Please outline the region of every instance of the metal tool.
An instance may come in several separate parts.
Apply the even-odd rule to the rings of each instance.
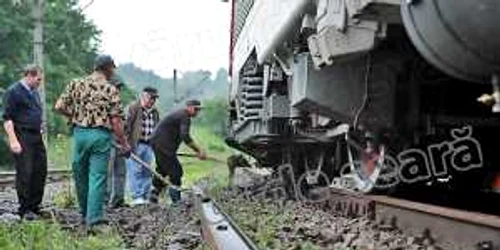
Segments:
[[[195,154],[185,153],[177,153],[177,156],[184,157],[195,158],[199,157]],[[208,156],[207,158],[206,156],[206,160],[212,161],[214,162],[226,164],[226,161],[221,160],[213,157]]]
[[[145,162],[138,156],[132,152],[130,154],[130,158],[140,164],[140,165],[148,170],[157,178],[164,184],[168,187],[180,191],[187,191],[190,189],[184,189],[178,186],[174,185],[160,174],[156,171],[154,169],[151,165]],[[121,150],[122,148],[121,146],[115,143],[113,143],[114,147]]]

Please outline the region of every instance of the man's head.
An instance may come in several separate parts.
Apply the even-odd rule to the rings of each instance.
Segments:
[[[27,85],[34,89],[38,88],[42,82],[43,78],[43,73],[41,67],[38,66],[33,64],[30,64],[25,67],[23,71],[24,79],[25,80]]]
[[[153,107],[158,97],[159,97],[157,89],[152,87],[145,87],[142,92],[141,95],[141,103],[142,107],[149,109]]]
[[[186,109],[190,117],[195,117],[202,108],[201,103],[199,100],[190,100],[186,102]]]
[[[116,66],[111,56],[107,55],[100,55],[95,58],[94,65],[94,70],[103,73],[108,81],[113,76]]]

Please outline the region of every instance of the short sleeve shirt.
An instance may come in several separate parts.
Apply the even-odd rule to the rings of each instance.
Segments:
[[[83,127],[102,127],[112,129],[111,122],[111,117],[116,116],[124,117],[124,112],[122,107],[118,89],[114,86],[108,83],[104,75],[98,72],[94,72],[94,73],[82,79],[77,79],[70,82],[59,98],[62,104],[61,108],[71,114],[70,121],[72,124]]]

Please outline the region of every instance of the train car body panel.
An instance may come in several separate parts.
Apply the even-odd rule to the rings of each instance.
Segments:
[[[277,1],[255,0],[252,8],[245,20],[243,28],[239,34],[233,51],[234,55],[233,68],[236,73],[241,68],[251,53],[256,53],[258,62],[261,64],[268,59],[273,50],[281,43],[283,42],[286,36],[291,30],[293,24],[300,20],[302,15],[311,1],[309,0],[283,0]],[[237,85],[231,88],[231,95],[233,98],[236,94]],[[238,79],[238,74],[232,76]]]

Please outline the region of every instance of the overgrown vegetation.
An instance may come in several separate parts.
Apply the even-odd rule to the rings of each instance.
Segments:
[[[31,222],[33,223],[10,224],[0,224],[0,249],[5,250],[71,250],[75,249],[84,250],[116,250],[123,249],[123,243],[117,234],[113,233],[94,236],[80,236],[61,229],[59,226],[43,222]]]
[[[226,145],[221,137],[213,133],[210,128],[199,126],[193,126],[192,131],[192,138],[198,143],[207,151],[208,156],[212,157],[218,160],[218,161],[211,160],[201,161],[196,158],[181,157],[180,160],[184,168],[184,175],[183,180],[186,186],[190,186],[198,180],[203,177],[217,176],[220,179],[227,179],[228,173],[226,162],[227,157],[233,153],[233,150]],[[179,152],[192,152],[184,145],[182,145]]]

